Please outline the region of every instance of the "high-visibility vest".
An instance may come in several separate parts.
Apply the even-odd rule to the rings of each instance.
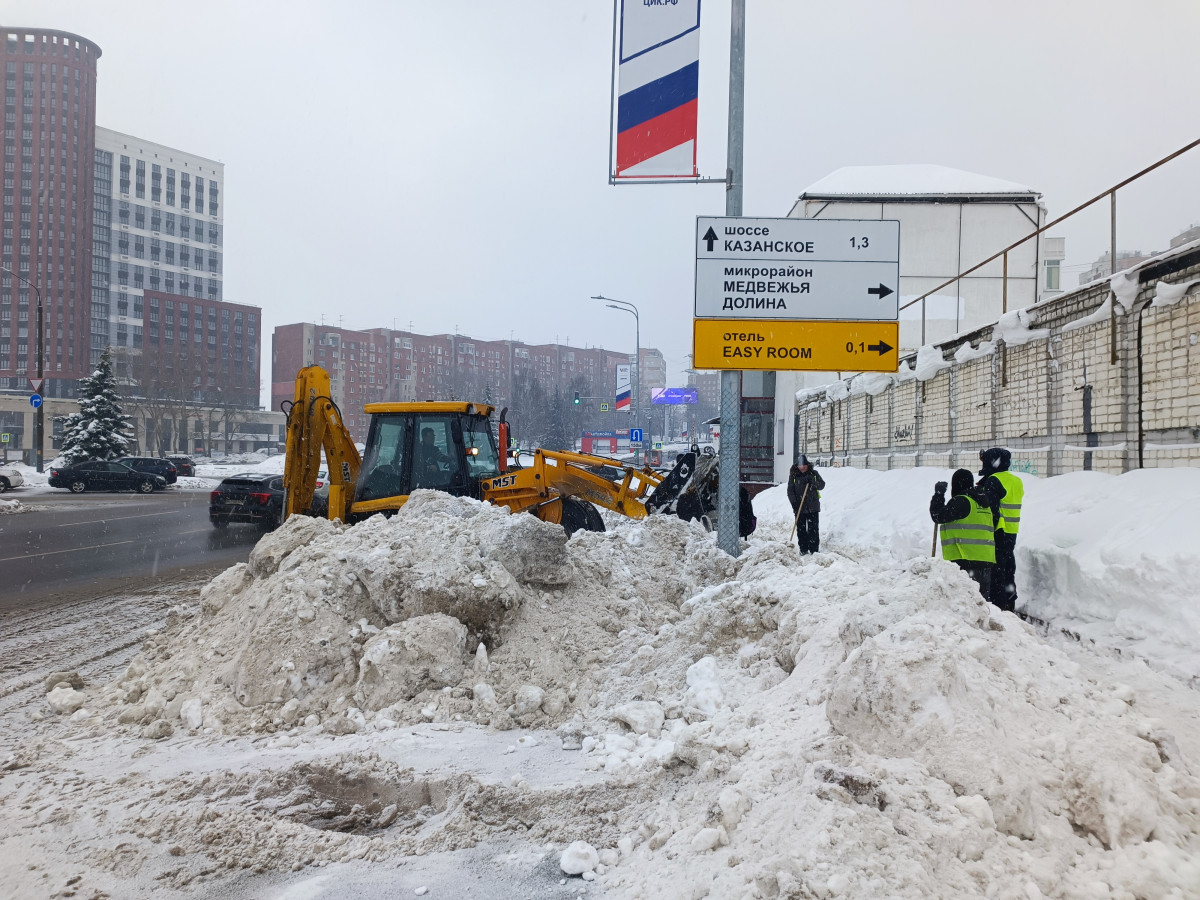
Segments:
[[[942,524],[940,528],[943,557],[947,560],[964,560],[995,563],[995,543],[994,532],[995,528],[991,509],[976,502],[972,497],[963,495],[970,505],[970,513],[965,517],[957,521]]]
[[[999,505],[999,517],[995,528],[1015,536],[1019,530],[1024,489],[1022,480],[1010,471],[1002,471],[993,475],[1001,484],[1006,492]]]

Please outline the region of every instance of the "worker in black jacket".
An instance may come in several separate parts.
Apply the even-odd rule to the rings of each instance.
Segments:
[[[799,550],[801,554],[814,553],[819,551],[819,531],[820,491],[825,488],[825,482],[805,455],[801,455],[799,461],[790,468],[787,489],[787,495],[796,519],[796,530]]]
[[[930,504],[930,514],[933,521],[941,526],[941,542],[943,558],[954,562],[976,581],[985,600],[990,600],[991,579],[996,560],[992,511],[974,488],[974,478],[969,470],[959,469],[954,472],[950,485],[952,497],[947,503],[945,496],[946,482],[937,482]]]

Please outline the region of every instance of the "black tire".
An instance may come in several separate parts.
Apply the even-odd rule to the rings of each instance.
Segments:
[[[0,493],[8,492],[11,488],[9,481],[5,478],[0,477]]]
[[[81,480],[75,480],[69,483],[69,490],[74,493],[82,493],[86,490],[87,486],[85,482]]]
[[[143,480],[137,484],[136,489],[139,493],[146,494],[152,493],[155,489],[155,485],[153,481],[149,480]]]
[[[594,506],[588,502],[566,496],[562,501],[562,512],[560,523],[566,532],[568,537],[580,530],[591,531],[605,531],[603,521]]]
[[[598,509],[591,502],[583,502],[587,518],[586,527],[588,531],[603,533],[606,529],[604,521]]]
[[[209,520],[215,529],[224,529],[228,527],[229,523],[227,520],[221,519],[213,518]]]

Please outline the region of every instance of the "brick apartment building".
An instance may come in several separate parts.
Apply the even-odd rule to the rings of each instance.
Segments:
[[[356,441],[365,439],[367,420],[362,407],[371,402],[464,399],[489,400],[497,406],[512,405],[522,383],[534,379],[550,392],[556,387],[566,395],[578,390],[584,398],[607,398],[615,393],[616,366],[630,363],[631,354],[595,348],[582,348],[559,344],[533,345],[513,340],[483,341],[459,334],[426,335],[384,328],[359,331],[309,323],[298,323],[277,327],[273,334],[271,407],[278,410],[280,402],[293,400],[295,373],[305,365],[319,364],[331,374],[331,393]],[[651,388],[665,387],[665,360],[657,349],[645,348],[641,351],[644,371],[643,402],[648,405]]]
[[[27,378],[37,373],[37,314],[43,312],[45,396],[53,397],[75,396],[78,380],[90,373],[90,312],[92,261],[92,191],[98,45],[62,30],[0,27],[0,64],[5,78],[4,174],[0,265],[9,271],[0,272],[0,389],[28,391]]]

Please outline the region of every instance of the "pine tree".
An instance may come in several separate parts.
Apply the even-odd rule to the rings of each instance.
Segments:
[[[90,459],[113,459],[126,453],[129,440],[128,430],[131,417],[123,413],[113,374],[110,350],[106,348],[93,375],[80,381],[80,411],[63,418],[62,457],[69,466]]]

